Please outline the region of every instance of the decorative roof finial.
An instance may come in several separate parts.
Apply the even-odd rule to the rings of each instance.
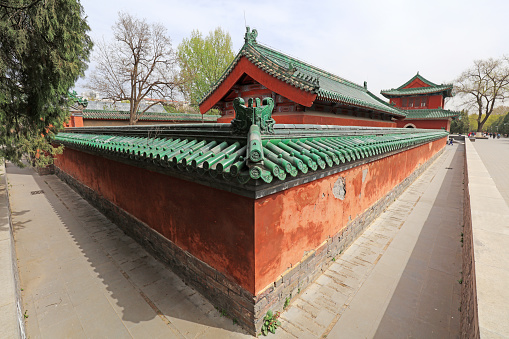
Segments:
[[[245,43],[249,44],[253,44],[256,43],[256,39],[258,34],[256,29],[251,30],[249,26],[246,27],[245,39]]]
[[[257,125],[262,133],[273,133],[273,125],[275,124],[275,120],[271,117],[274,106],[274,100],[269,97],[264,98],[261,104],[259,97],[254,100],[251,97],[248,101],[248,105],[245,107],[245,101],[240,97],[234,98],[233,104],[235,112],[235,117],[231,123],[234,133],[245,133],[250,129],[251,125]],[[257,107],[252,107],[254,102]]]
[[[364,88],[367,89],[367,81],[364,81]]]
[[[73,90],[72,92],[68,92],[68,98],[70,101],[72,106],[76,105],[75,107],[79,109],[83,109],[87,107],[88,103],[88,101],[82,97],[77,95],[77,92]]]

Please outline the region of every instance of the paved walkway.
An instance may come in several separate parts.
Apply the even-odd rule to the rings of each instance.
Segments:
[[[239,327],[220,315],[213,306],[147,253],[55,176],[37,176],[29,169],[19,169],[11,165],[7,168],[11,197],[16,245],[24,303],[28,315],[27,332],[30,338],[88,337],[143,338],[151,337],[188,338],[250,338]],[[456,337],[459,332],[459,283],[461,267],[460,244],[462,206],[463,146],[457,144],[447,147],[444,153],[343,255],[282,314],[282,327],[273,338],[345,338]]]
[[[500,139],[477,139],[476,142],[472,143],[481,159],[486,167],[496,186],[509,207],[509,138],[502,138]]]

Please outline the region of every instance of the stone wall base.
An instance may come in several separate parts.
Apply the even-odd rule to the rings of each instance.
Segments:
[[[348,224],[338,233],[325,241],[317,248],[309,252],[302,261],[282,274],[280,278],[258,295],[254,296],[236,283],[229,279],[223,274],[179,247],[146,224],[120,208],[91,189],[55,166],[55,172],[59,178],[65,182],[130,236],[139,243],[155,257],[166,264],[189,285],[193,287],[219,309],[225,312],[253,335],[260,331],[264,316],[269,309],[275,311],[282,311],[287,298],[291,299],[296,297],[299,291],[303,290],[326,270],[332,263],[332,258],[340,255],[424,170],[443,152],[443,148],[409,176],[368,209]]]
[[[464,167],[464,195],[463,218],[463,232],[462,265],[462,275],[461,298],[460,308],[461,312],[460,327],[460,337],[476,339],[480,338],[479,323],[477,309],[477,300],[476,281],[474,255],[473,235],[471,214],[470,197],[468,186],[469,182],[468,177],[468,165],[467,152],[465,152]]]

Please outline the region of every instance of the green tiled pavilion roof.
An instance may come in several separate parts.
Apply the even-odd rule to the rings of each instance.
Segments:
[[[435,109],[423,109],[407,110],[407,116],[404,120],[412,120],[439,119],[437,120],[443,119],[454,118],[460,115],[461,113],[456,111],[452,111],[439,108]]]
[[[202,99],[200,104],[204,102],[219,86],[231,72],[239,61],[241,57],[245,57],[263,71],[272,76],[306,92],[310,92],[317,95],[317,99],[345,104],[379,111],[395,116],[405,117],[406,113],[404,111],[390,105],[373,94],[364,87],[349,81],[340,77],[265,46],[256,42],[255,38],[248,38],[249,32],[246,35],[245,43],[232,63],[230,64],[221,77],[211,89]]]
[[[146,163],[150,163],[164,171],[177,172],[204,179],[234,182],[238,184],[282,182],[309,173],[330,169],[340,169],[342,165],[352,163],[358,160],[380,157],[405,148],[415,146],[445,137],[449,133],[439,130],[413,130],[392,128],[356,127],[311,125],[274,125],[273,134],[261,134],[254,124],[246,135],[238,136],[232,135],[230,124],[163,125],[158,131],[158,138],[148,138],[147,127],[74,128],[72,133],[67,132],[59,133],[54,140],[68,147]],[[255,146],[259,140],[261,145]]]
[[[438,93],[443,92],[444,96],[448,97],[452,96],[453,84],[445,84],[437,85],[426,79],[417,73],[417,74],[404,84],[399,87],[395,89],[386,90],[382,90],[381,93],[384,97],[389,98],[402,96],[406,96],[428,94]],[[416,79],[420,80],[430,86],[428,87],[404,88]]]
[[[149,112],[145,112],[138,120],[145,121],[169,121],[167,122],[176,121],[216,121],[221,116],[217,115],[188,114],[182,113],[171,113]],[[119,111],[97,110],[83,109],[83,119],[104,120],[129,120],[130,113],[127,111]]]

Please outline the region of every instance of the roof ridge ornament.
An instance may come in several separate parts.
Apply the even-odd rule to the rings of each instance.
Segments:
[[[252,125],[257,125],[262,133],[274,134],[273,127],[276,121],[271,117],[274,106],[274,100],[270,97],[266,97],[261,102],[259,97],[255,99],[251,98],[248,99],[248,105],[245,107],[245,101],[240,97],[238,97],[233,100],[233,105],[235,112],[235,118],[232,120],[231,125],[234,133],[237,134],[247,133]],[[253,103],[255,103],[255,107],[253,107]]]
[[[71,93],[69,90],[68,95],[68,99],[70,100],[71,104],[71,106],[81,110],[87,107],[88,105],[88,101],[81,96],[78,96],[77,92],[74,89]],[[77,104],[76,105],[76,106],[73,105]]]
[[[258,33],[256,29],[251,30],[249,26],[246,26],[245,41],[246,44],[250,44],[251,45],[256,43],[256,39],[258,35]]]

